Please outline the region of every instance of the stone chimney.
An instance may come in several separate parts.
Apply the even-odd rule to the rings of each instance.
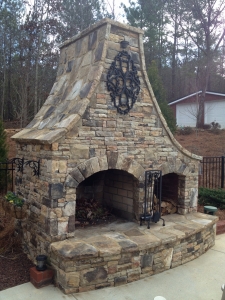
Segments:
[[[109,19],[104,19],[60,45],[60,56],[57,77],[49,96],[40,110],[28,126],[12,137],[17,143],[17,156],[32,160],[40,160],[40,177],[32,177],[32,171],[26,168],[23,174],[17,173],[16,182],[16,192],[24,197],[29,205],[28,217],[22,221],[23,239],[32,258],[37,254],[48,252],[49,243],[76,236],[75,222],[76,199],[90,194],[100,198],[102,202],[114,208],[118,214],[126,219],[138,221],[143,209],[144,193],[144,176],[146,170],[162,170],[162,174],[167,176],[165,189],[176,198],[178,213],[186,214],[197,209],[198,170],[199,157],[185,150],[175,139],[171,133],[159,108],[146,73],[143,45],[143,31]],[[169,192],[168,186],[174,186],[175,191]],[[123,45],[123,41],[130,45]]]

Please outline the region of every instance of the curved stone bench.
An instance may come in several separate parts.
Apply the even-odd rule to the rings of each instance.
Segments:
[[[177,214],[165,216],[166,226],[164,227],[159,223],[152,225],[150,230],[143,226],[130,222],[122,224],[112,224],[102,228],[94,227],[85,229],[77,230],[78,238],[69,239],[51,244],[50,257],[51,263],[56,272],[55,280],[58,285],[66,294],[85,291],[124,284],[150,276],[185,263],[194,259],[201,255],[214,245],[215,237],[215,224],[218,218],[214,216],[197,213],[193,213],[185,215],[177,215]]]

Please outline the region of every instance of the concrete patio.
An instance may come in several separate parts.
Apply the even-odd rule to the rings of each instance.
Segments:
[[[57,288],[52,285],[37,290],[30,282],[16,287],[5,290],[0,292],[0,300],[47,300],[51,299],[58,300],[114,300],[140,300],[145,299],[152,300],[157,296],[162,296],[169,300],[220,300],[222,296],[221,286],[225,281],[225,270],[224,266],[225,256],[225,234],[216,236],[216,245],[199,258],[178,267],[145,279],[141,280],[121,286],[82,293],[77,294],[65,295]]]

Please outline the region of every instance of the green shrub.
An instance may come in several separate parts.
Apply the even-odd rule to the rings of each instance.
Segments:
[[[148,76],[155,96],[160,108],[163,115],[171,132],[174,134],[176,130],[176,121],[175,117],[171,108],[168,104],[166,100],[166,93],[162,80],[161,76],[160,76],[157,64],[155,61],[152,61],[148,69]]]
[[[179,134],[184,135],[188,135],[194,132],[193,128],[188,126],[183,126],[185,127],[179,127],[177,131],[178,133]]]
[[[24,203],[24,200],[16,195],[16,194],[10,191],[8,191],[6,195],[4,197],[7,202],[11,203],[16,206],[18,207],[22,207]]]
[[[212,189],[200,187],[199,189],[198,202],[201,205],[205,205],[203,206],[209,205],[214,206],[218,208],[225,209],[225,190],[221,189]]]
[[[215,122],[211,122],[211,130],[210,131],[215,134],[220,134],[221,132],[220,127],[221,129],[221,125],[219,123]]]

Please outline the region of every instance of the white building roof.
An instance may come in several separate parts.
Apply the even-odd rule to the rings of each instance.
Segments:
[[[198,91],[198,92],[191,94],[176,100],[172,102],[168,103],[168,105],[171,105],[182,101],[186,99],[196,95],[202,93],[202,91]],[[206,92],[206,94],[219,96],[224,97],[225,97],[225,94],[212,92]]]

